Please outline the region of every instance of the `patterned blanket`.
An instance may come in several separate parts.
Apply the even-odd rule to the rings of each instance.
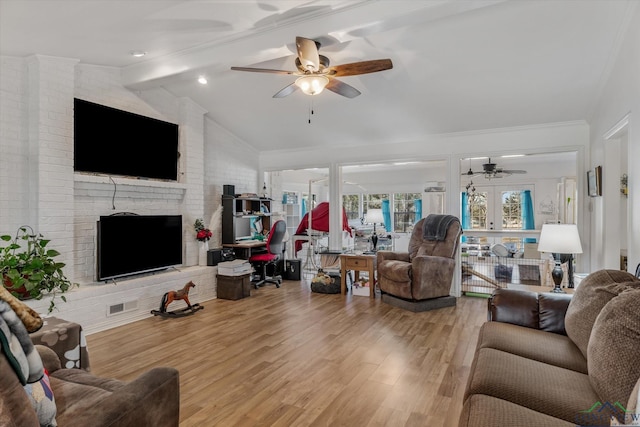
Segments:
[[[0,299],[0,344],[2,347],[2,351],[17,374],[22,384],[32,383],[41,379],[44,373],[41,359],[32,343],[30,337],[24,324],[11,307],[6,301]]]
[[[35,311],[9,293],[4,287],[0,286],[0,351],[15,371],[35,412],[41,427],[57,427],[56,418],[57,408],[49,380],[48,374],[44,369],[41,357],[33,344],[29,333],[34,332],[42,327],[43,321]]]

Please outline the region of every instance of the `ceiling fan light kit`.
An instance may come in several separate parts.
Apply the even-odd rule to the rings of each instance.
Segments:
[[[310,95],[316,95],[320,94],[327,85],[329,83],[329,79],[325,76],[319,75],[309,75],[307,76],[303,76],[298,78],[295,83],[305,94]]]
[[[337,77],[352,76],[371,73],[392,69],[393,65],[390,59],[371,60],[333,66],[330,66],[330,60],[325,56],[319,54],[320,42],[302,37],[296,37],[297,58],[295,59],[296,71],[270,69],[249,67],[231,67],[231,70],[291,75],[299,76],[295,82],[290,84],[275,94],[273,98],[283,98],[293,93],[299,88],[307,95],[318,95],[326,88],[331,91],[347,98],[353,98],[362,94],[356,88],[337,79]]]

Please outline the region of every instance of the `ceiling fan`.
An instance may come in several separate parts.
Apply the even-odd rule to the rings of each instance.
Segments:
[[[462,175],[471,176],[483,175],[487,179],[496,178],[500,178],[514,174],[524,174],[528,172],[521,170],[509,170],[497,167],[497,164],[491,162],[491,158],[489,158],[488,162],[482,165],[482,171],[473,171],[471,166],[467,172],[462,173]]]
[[[319,54],[320,42],[302,37],[296,37],[297,57],[295,61],[297,67],[297,71],[244,67],[231,67],[231,70],[292,75],[299,76],[296,81],[288,85],[276,93],[273,97],[278,98],[286,97],[299,89],[307,95],[316,95],[322,92],[324,88],[348,98],[353,98],[361,94],[356,88],[337,79],[337,77],[344,77],[377,72],[393,68],[392,60],[388,59],[373,60],[330,66],[330,60],[325,56]]]

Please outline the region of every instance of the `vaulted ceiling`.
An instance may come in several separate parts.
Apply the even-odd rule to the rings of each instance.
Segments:
[[[190,98],[207,110],[207,116],[261,151],[321,146],[336,147],[374,143],[397,143],[420,140],[424,135],[589,119],[618,47],[627,14],[633,6],[632,1],[592,0],[521,1],[391,0],[254,0],[0,0],[0,55],[21,56],[36,54],[75,58],[84,63],[122,68],[123,84],[134,90],[163,88],[177,96]],[[389,57],[393,62],[392,70],[341,79],[363,93],[352,100],[327,91],[311,98],[299,91],[279,100],[271,96],[295,80],[295,76],[230,71],[232,65],[294,70],[296,35],[321,41],[320,53],[329,57],[332,65]],[[146,51],[146,56],[134,59],[130,51]],[[195,79],[205,75],[209,84],[201,85]]]

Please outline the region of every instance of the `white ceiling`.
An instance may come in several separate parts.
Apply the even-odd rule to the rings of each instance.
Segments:
[[[209,117],[261,151],[318,146],[334,147],[420,140],[424,135],[576,120],[588,121],[619,43],[621,27],[633,1],[595,0],[518,1],[402,0],[359,1],[355,0],[254,0],[0,0],[0,54],[14,56],[37,54],[76,58],[83,63],[121,67],[125,86],[138,90],[163,88],[180,97],[187,96],[207,110]],[[362,92],[358,98],[348,99],[327,91],[313,98],[298,92],[279,100],[271,96],[294,80],[292,76],[231,71],[230,66],[250,66],[294,70],[294,42],[296,35],[322,40],[321,53],[329,57],[333,65],[372,59],[391,58],[393,70],[342,79]],[[149,52],[142,60],[128,55],[133,49]],[[206,87],[195,82],[198,75],[206,75],[210,83]],[[307,123],[312,98],[314,113],[311,124]]]

